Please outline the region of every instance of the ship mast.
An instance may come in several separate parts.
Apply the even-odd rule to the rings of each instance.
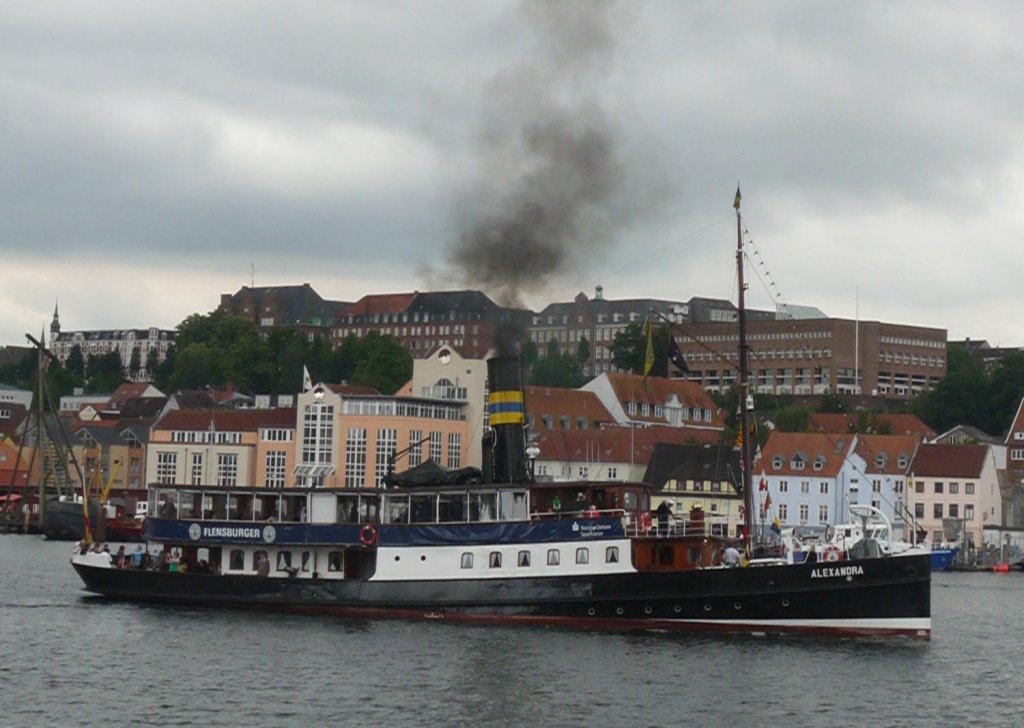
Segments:
[[[748,355],[746,339],[745,284],[744,279],[742,226],[741,217],[741,193],[738,185],[734,202],[737,227],[737,244],[736,255],[738,283],[739,367],[739,378],[738,382],[740,421],[741,475],[741,485],[744,507],[744,539],[748,559],[752,554],[752,549],[754,514],[754,501],[752,489],[752,470],[748,405],[749,389]]]

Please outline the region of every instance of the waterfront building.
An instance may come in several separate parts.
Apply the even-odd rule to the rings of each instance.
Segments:
[[[857,434],[854,450],[864,464],[864,480],[860,483],[856,494],[849,494],[850,502],[870,505],[880,510],[891,521],[897,537],[910,537],[910,530],[907,525],[911,520],[911,512],[907,506],[907,473],[918,447],[922,441],[920,434],[895,434],[889,435]]]
[[[31,405],[33,396],[33,392],[29,390],[23,390],[6,384],[0,383],[0,408],[6,407],[12,405],[18,405],[24,409],[28,409]]]
[[[696,431],[667,427],[626,427],[613,425],[595,429],[550,429],[534,433],[531,443],[538,448],[533,470],[538,480],[555,482],[579,480],[608,481],[640,481],[643,477],[655,448],[660,443],[681,443],[694,440]],[[718,433],[702,432],[717,438]]]
[[[767,496],[771,499],[770,515],[777,515],[783,526],[826,526],[846,521],[849,516],[847,502],[861,502],[861,489],[867,486],[864,461],[854,450],[856,434],[794,433],[773,431],[754,466],[753,481],[758,484],[755,502],[763,504]]]
[[[946,445],[926,443],[919,446],[910,465],[908,480],[909,500],[919,527],[925,530],[932,541],[937,543],[958,540],[961,536],[965,538],[964,546],[972,549],[983,544],[983,528],[1002,525],[1002,500],[996,454],[989,445]]]
[[[295,407],[265,410],[249,409],[177,409],[168,411],[152,427],[146,459],[146,482],[152,484],[182,485],[253,486],[281,487],[294,484],[286,477],[294,461]]]
[[[72,448],[75,458],[82,469],[82,475],[93,493],[100,491],[109,484],[111,491],[140,490],[145,488],[145,454],[152,420],[140,420],[129,422],[117,420],[85,422],[75,432]]]
[[[367,390],[339,385],[319,384],[297,397],[294,480],[296,485],[342,487],[383,486],[388,472],[400,472],[420,465],[429,460],[444,468],[454,469],[466,466],[466,446],[469,432],[463,403],[457,400],[402,396],[387,396]]]

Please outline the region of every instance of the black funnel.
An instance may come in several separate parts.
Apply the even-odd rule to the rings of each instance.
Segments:
[[[518,356],[497,356],[487,360],[489,388],[488,401],[489,422],[493,432],[492,456],[493,460],[492,483],[510,483],[525,482],[527,478],[524,401],[520,360]]]

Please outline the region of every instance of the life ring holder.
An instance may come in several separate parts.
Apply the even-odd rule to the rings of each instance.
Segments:
[[[360,543],[365,547],[371,547],[375,546],[378,540],[378,535],[376,527],[371,523],[367,523],[360,529],[359,536]]]
[[[840,549],[836,546],[830,545],[823,550],[822,556],[824,561],[829,562],[836,562],[841,560],[842,556]]]

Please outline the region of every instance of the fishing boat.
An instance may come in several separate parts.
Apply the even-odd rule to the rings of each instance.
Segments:
[[[781,537],[785,557],[791,562],[802,562],[808,559],[820,561],[833,561],[855,555],[862,551],[876,549],[881,555],[904,556],[920,554],[928,554],[932,572],[948,570],[958,551],[957,547],[932,545],[925,541],[921,543],[904,541],[895,537],[891,521],[881,510],[870,504],[848,504],[849,511],[857,520],[811,531],[800,536],[793,527],[783,531]]]
[[[499,352],[487,361],[490,427],[484,439],[482,467],[450,472],[438,467],[388,477],[383,488],[244,489],[151,484],[142,537],[164,555],[156,569],[117,568],[108,554],[76,549],[70,561],[89,592],[121,600],[260,610],[624,630],[632,629],[930,637],[930,563],[927,554],[849,558],[833,563],[789,563],[783,558],[755,558],[754,530],[742,525],[743,566],[726,566],[721,556],[732,542],[710,523],[652,527],[650,487],[640,483],[606,482],[540,483],[533,478],[531,452],[526,443],[521,364],[514,352]],[[742,427],[747,431],[745,319],[740,295],[740,372]],[[751,473],[749,438],[744,438],[743,473]],[[748,514],[754,512],[746,476],[742,488]],[[742,238],[736,254],[742,277]]]

